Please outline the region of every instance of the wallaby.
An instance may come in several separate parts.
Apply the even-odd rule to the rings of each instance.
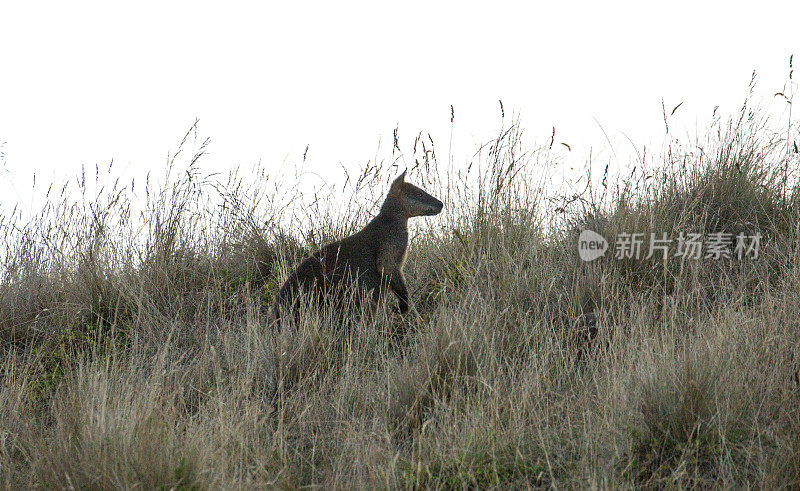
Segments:
[[[327,245],[302,262],[290,275],[279,291],[272,311],[279,331],[281,327],[281,314],[291,312],[297,314],[298,295],[301,291],[319,296],[321,300],[342,301],[348,286],[356,286],[356,299],[367,298],[372,301],[373,307],[377,308],[388,286],[397,295],[400,313],[405,314],[409,309],[409,296],[402,270],[408,246],[408,219],[412,217],[437,215],[443,209],[443,203],[416,186],[405,182],[405,171],[392,184],[378,215],[374,218],[360,231],[339,241]]]

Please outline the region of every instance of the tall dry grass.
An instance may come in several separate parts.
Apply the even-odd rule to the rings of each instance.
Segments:
[[[97,184],[55,190],[40,215],[24,223],[9,215],[0,220],[4,239],[0,288],[0,482],[6,488],[219,488],[320,485],[336,487],[679,486],[800,486],[800,256],[798,249],[797,153],[787,152],[787,137],[797,139],[797,126],[782,134],[771,133],[759,113],[746,105],[733,119],[716,122],[701,141],[670,141],[661,163],[645,175],[554,201],[542,173],[554,159],[548,147],[528,149],[519,126],[506,127],[462,167],[439,166],[431,141],[415,140],[411,179],[445,200],[445,214],[415,225],[407,268],[414,310],[404,319],[385,309],[373,318],[342,319],[310,308],[296,329],[276,333],[267,322],[266,308],[291,267],[310,251],[365,224],[394,173],[393,162],[368,164],[342,188],[330,189],[300,206],[266,175],[205,176],[197,169],[206,145],[191,130],[175,154],[187,158],[184,169],[174,162],[162,183],[136,188],[97,175]],[[618,232],[758,232],[764,236],[758,260],[580,260],[576,252],[577,231],[588,227],[612,239]]]

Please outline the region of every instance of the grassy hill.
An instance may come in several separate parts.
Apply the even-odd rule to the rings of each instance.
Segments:
[[[421,487],[594,486],[800,486],[800,194],[797,187],[797,127],[774,133],[758,111],[746,105],[731,120],[716,122],[698,142],[669,138],[659,161],[620,180],[608,179],[554,200],[540,176],[553,162],[552,145],[527,150],[520,128],[512,124],[476,153],[473,164],[439,166],[433,148],[415,144],[416,161],[408,178],[445,200],[446,213],[415,225],[406,271],[414,310],[402,319],[389,306],[372,319],[340,321],[324,312],[309,312],[298,327],[275,333],[265,311],[289,269],[317,246],[362,227],[396,170],[389,164],[367,164],[345,189],[293,209],[265,175],[220,181],[200,175],[195,165],[206,147],[198,145],[187,171],[143,192],[115,183],[94,189],[79,179],[79,198],[56,187],[42,213],[22,224],[11,215],[0,220],[4,241],[0,285],[0,481],[3,487],[178,488],[337,486]],[[674,243],[667,258],[615,259],[617,240],[621,233],[644,233],[644,252],[652,232],[677,240],[681,233],[731,234],[730,257],[693,259],[678,255]],[[578,233],[585,228],[600,233],[612,244],[603,258],[587,263],[577,257]],[[737,257],[734,248],[737,235],[761,236],[758,256]]]

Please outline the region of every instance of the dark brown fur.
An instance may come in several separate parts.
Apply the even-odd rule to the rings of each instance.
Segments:
[[[350,285],[355,287],[354,300],[369,298],[376,308],[388,287],[397,295],[400,312],[404,314],[409,310],[409,297],[402,270],[408,245],[407,219],[416,216],[439,214],[443,206],[442,202],[418,188],[404,181],[405,172],[394,181],[378,215],[357,233],[341,240],[327,245],[302,262],[292,273],[279,291],[273,310],[277,325],[280,330],[282,313],[296,312],[300,292],[317,295],[323,301],[342,302]],[[342,305],[333,305],[338,309]]]

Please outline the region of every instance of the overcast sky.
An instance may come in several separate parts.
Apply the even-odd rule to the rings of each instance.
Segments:
[[[166,156],[197,117],[202,135],[213,139],[205,167],[222,171],[260,161],[269,169],[300,160],[308,144],[308,167],[330,176],[340,164],[352,167],[374,157],[380,138],[386,147],[396,125],[400,128],[401,144],[409,147],[418,130],[429,131],[441,146],[450,139],[450,105],[456,107],[453,145],[456,164],[496,131],[500,123],[498,99],[503,99],[507,114],[519,112],[530,140],[547,141],[554,125],[558,140],[571,144],[568,162],[584,162],[591,146],[595,152],[609,152],[601,126],[619,147],[629,138],[640,145],[662,142],[661,98],[669,108],[684,102],[676,116],[675,127],[688,132],[707,121],[715,105],[733,113],[745,97],[752,70],[759,71],[758,95],[777,110],[783,109],[771,96],[786,80],[789,54],[800,54],[800,2],[529,2],[523,3],[365,2],[252,2],[27,2],[0,3],[0,173],[2,201],[29,199],[25,189],[34,170],[44,180],[74,175],[82,165],[106,165],[112,158],[120,172],[135,175],[163,168]]]

